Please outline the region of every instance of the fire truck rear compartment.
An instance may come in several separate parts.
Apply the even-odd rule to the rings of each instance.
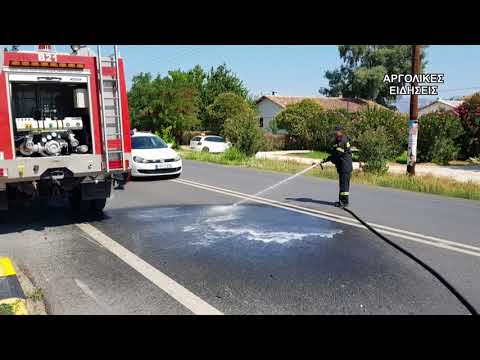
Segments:
[[[13,128],[16,152],[16,157],[39,157],[78,154],[92,154],[93,149],[92,134],[92,126],[90,116],[88,100],[88,89],[86,83],[17,82],[12,82],[12,99],[11,103]]]

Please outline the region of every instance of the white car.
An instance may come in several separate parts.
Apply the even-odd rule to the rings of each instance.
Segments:
[[[170,176],[179,177],[182,171],[182,158],[159,137],[151,133],[140,132],[136,132],[131,136],[132,148],[132,155],[133,161],[131,165],[131,173],[132,177],[163,176]]]
[[[221,153],[228,149],[231,145],[230,143],[225,141],[223,137],[210,135],[208,136],[197,136],[191,139],[190,144],[190,149],[197,151],[203,151],[213,153]]]

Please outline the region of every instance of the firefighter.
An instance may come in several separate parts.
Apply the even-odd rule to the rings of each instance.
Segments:
[[[334,143],[331,155],[321,162],[331,162],[335,165],[339,176],[339,201],[335,203],[335,206],[340,207],[347,207],[349,204],[349,191],[351,174],[353,169],[352,162],[352,151],[349,138],[343,133],[343,128],[340,126],[336,126],[335,131],[335,143]]]

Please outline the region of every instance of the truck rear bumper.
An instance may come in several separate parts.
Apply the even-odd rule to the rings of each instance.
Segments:
[[[68,156],[46,157],[19,158],[11,160],[0,160],[0,169],[2,169],[3,176],[0,176],[0,183],[12,183],[37,180],[40,180],[44,173],[51,169],[67,169],[72,173],[74,177],[93,176],[103,173],[102,166],[102,157],[99,155],[85,154],[73,154]]]

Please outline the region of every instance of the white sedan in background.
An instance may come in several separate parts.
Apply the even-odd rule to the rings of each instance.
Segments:
[[[170,176],[179,177],[182,171],[182,161],[177,152],[172,149],[159,137],[151,133],[140,132],[136,132],[131,136],[132,148],[132,155],[133,161],[131,165],[131,173],[132,177],[163,176]]]
[[[203,151],[213,153],[221,153],[228,149],[231,145],[230,143],[225,141],[223,137],[210,135],[211,136],[197,136],[191,139],[190,144],[190,149],[197,151]]]

